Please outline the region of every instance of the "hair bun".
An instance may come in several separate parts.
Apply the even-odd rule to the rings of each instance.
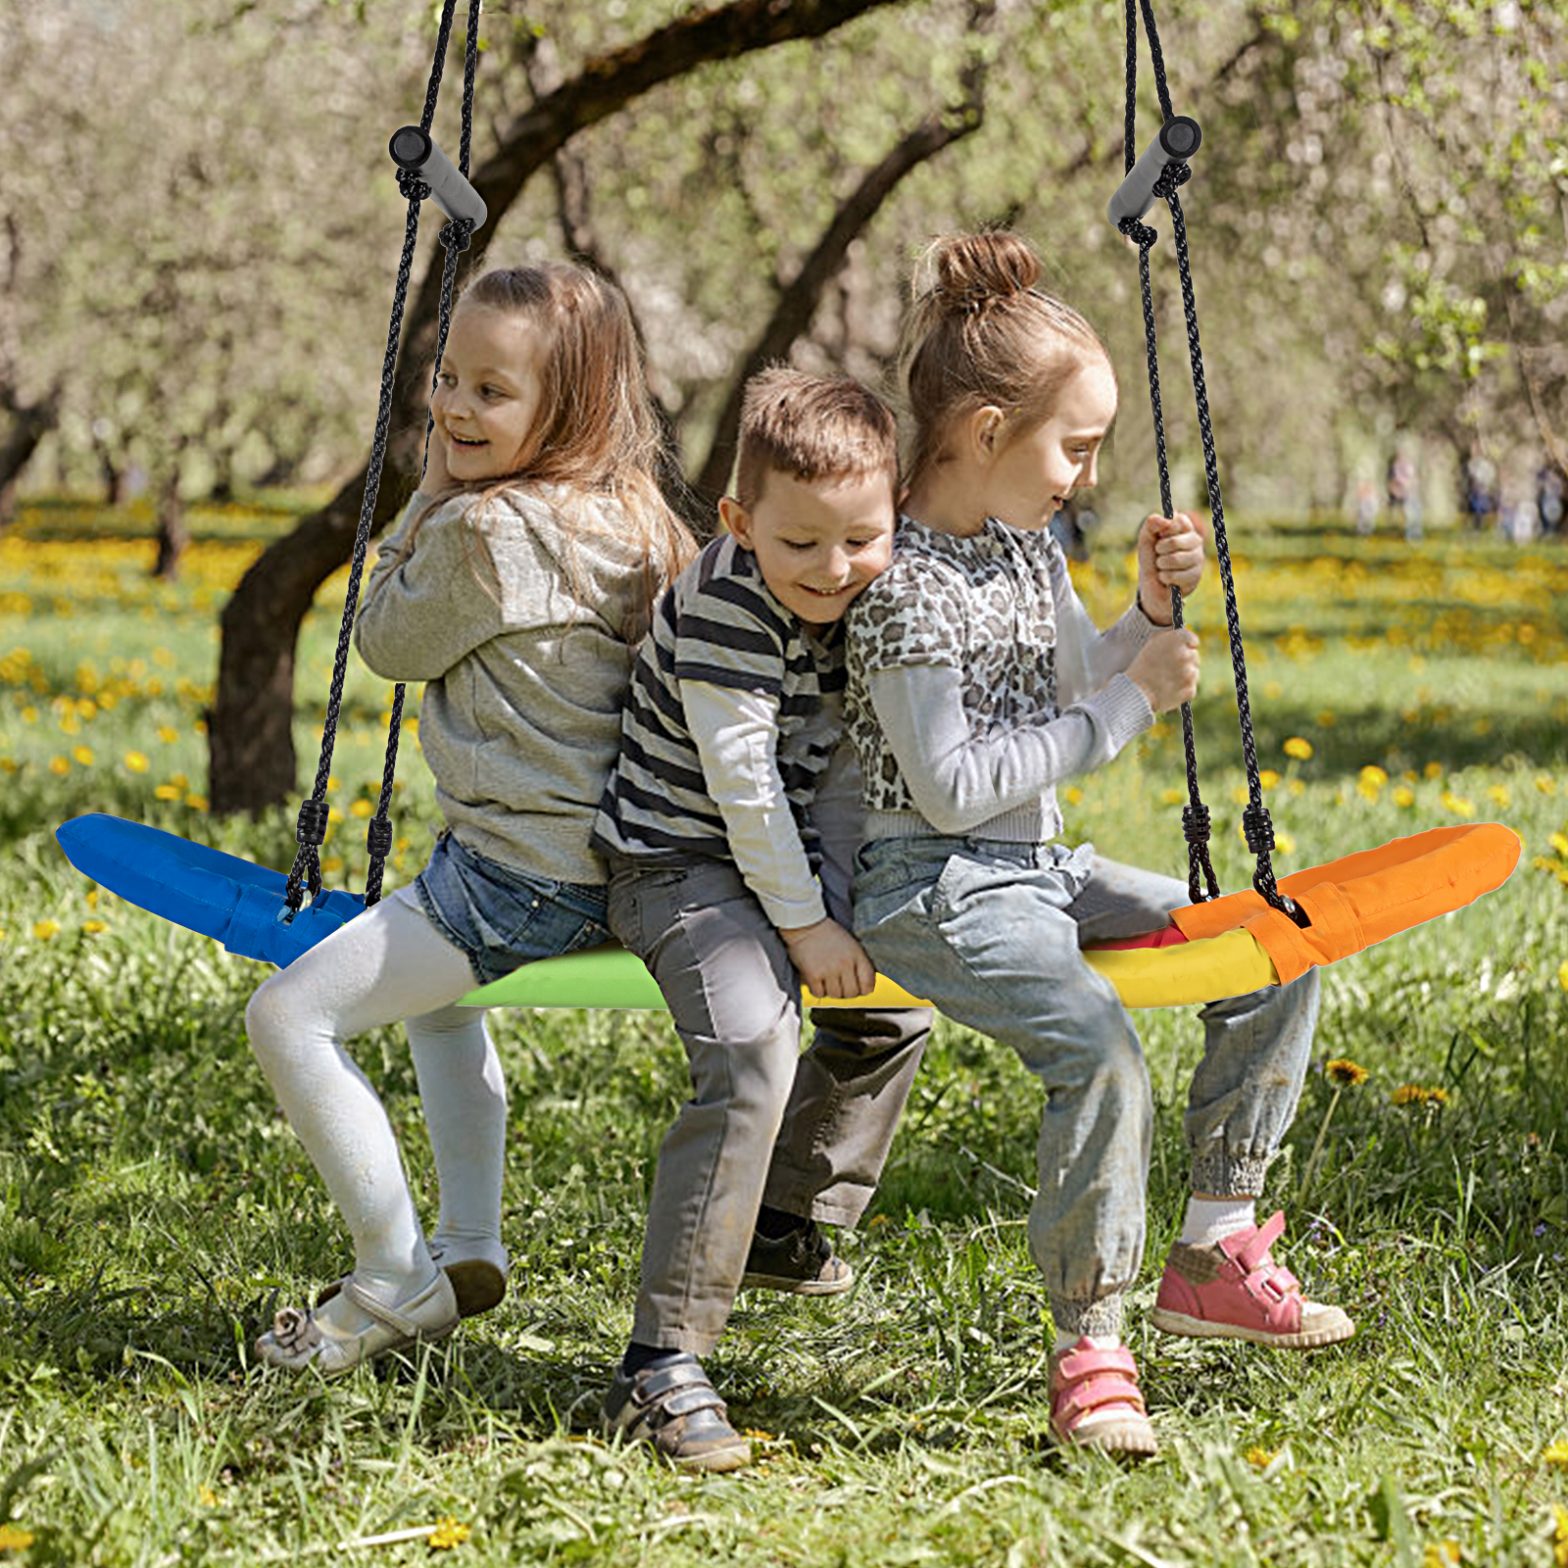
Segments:
[[[969,313],[1033,289],[1042,273],[1039,259],[1028,243],[1016,234],[1003,230],[945,236],[931,247],[926,259],[928,272],[923,290],[942,310]]]

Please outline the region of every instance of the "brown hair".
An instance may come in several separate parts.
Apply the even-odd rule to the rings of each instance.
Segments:
[[[663,439],[646,381],[643,352],[625,295],[610,281],[569,263],[550,262],[487,271],[467,286],[459,302],[530,316],[547,330],[538,420],[526,462],[519,472],[485,483],[467,514],[472,523],[494,497],[517,484],[549,484],[619,502],[646,560],[647,601],[641,619],[644,626],[654,598],[695,552],[692,536],[664,499],[659,480]],[[562,562],[571,591],[584,598],[586,586],[573,560]],[[584,529],[596,526],[597,509],[584,506],[569,520]],[[410,532],[407,548],[411,548],[421,517]]]
[[[775,470],[806,481],[836,478],[859,478],[885,473],[896,493],[898,478],[897,430],[895,417],[885,403],[866,387],[851,378],[825,378],[777,365],[752,376],[744,391],[740,424],[735,498],[749,511],[760,497],[768,473]]]
[[[1037,287],[1041,261],[1025,239],[1005,230],[944,236],[929,248],[917,266],[898,368],[915,428],[909,462],[909,484],[946,459],[945,447],[955,418],[989,404],[1002,408],[1014,430],[1031,428],[1049,416],[1064,386],[1083,365],[1110,357],[1096,332],[1076,310]]]

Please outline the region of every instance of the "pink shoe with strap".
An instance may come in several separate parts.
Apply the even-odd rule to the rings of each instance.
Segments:
[[[1284,1231],[1284,1215],[1276,1212],[1264,1225],[1237,1232],[1208,1247],[1176,1244],[1168,1257],[1151,1322],[1162,1331],[1182,1336],[1232,1338],[1284,1348],[1310,1348],[1339,1342],[1354,1335],[1354,1323],[1340,1308],[1305,1300],[1299,1283],[1288,1269],[1272,1260],[1271,1247]]]
[[[1081,1337],[1071,1348],[1052,1357],[1051,1386],[1051,1429],[1059,1444],[1137,1457],[1153,1456],[1157,1451],[1157,1442],[1138,1386],[1136,1365],[1132,1353],[1122,1346],[1106,1349],[1097,1348],[1089,1337]]]

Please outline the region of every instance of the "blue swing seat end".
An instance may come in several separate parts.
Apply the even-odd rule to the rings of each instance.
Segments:
[[[80,872],[123,899],[155,915],[217,941],[232,953],[284,967],[365,909],[362,897],[341,891],[324,893],[287,921],[280,920],[287,880],[283,873],[137,822],[94,812],[71,820],[56,830],[56,838],[70,863]]]

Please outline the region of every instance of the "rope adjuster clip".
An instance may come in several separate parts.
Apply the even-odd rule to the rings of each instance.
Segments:
[[[418,125],[405,125],[393,133],[388,148],[390,156],[404,174],[416,177],[428,187],[431,197],[452,220],[467,220],[475,230],[485,224],[487,208],[472,184],[451,162],[426,130]]]
[[[1171,164],[1185,164],[1198,149],[1202,139],[1201,129],[1197,121],[1187,116],[1176,115],[1166,122],[1129,172],[1108,205],[1108,217],[1113,227],[1122,233],[1124,222],[1140,220],[1155,199],[1157,186]]]

